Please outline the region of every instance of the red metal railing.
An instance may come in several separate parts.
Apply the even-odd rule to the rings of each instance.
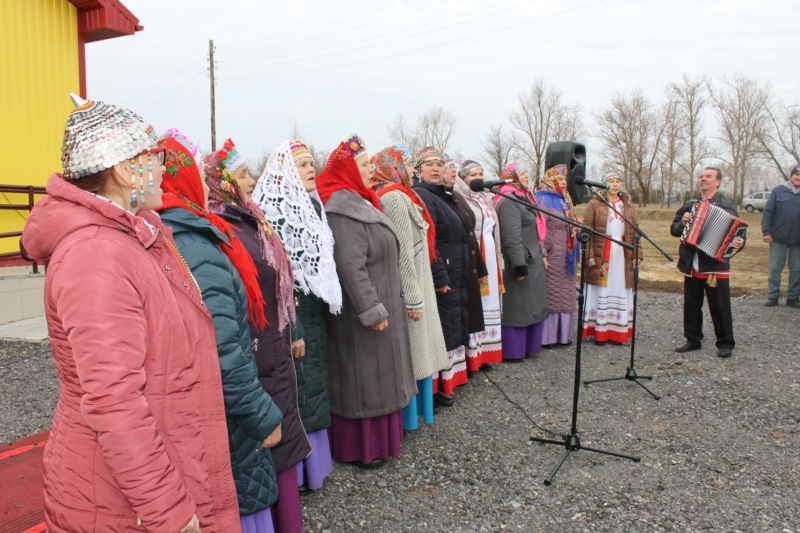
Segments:
[[[0,203],[0,210],[26,211],[30,212],[35,204],[34,195],[42,195],[47,193],[45,187],[35,186],[7,185],[0,185],[0,193],[9,194],[27,194],[27,204],[6,204]],[[38,273],[38,266],[35,260],[27,256],[21,250],[16,252],[0,253],[0,260],[5,259],[10,259],[21,258],[32,263],[34,273]],[[16,232],[0,233],[0,239],[7,238],[21,238],[22,232]]]

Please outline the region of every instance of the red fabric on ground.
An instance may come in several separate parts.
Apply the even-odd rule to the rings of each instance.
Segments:
[[[0,447],[0,502],[2,509],[0,516],[0,533],[31,533],[44,531],[42,459],[45,444],[49,435],[48,431]]]

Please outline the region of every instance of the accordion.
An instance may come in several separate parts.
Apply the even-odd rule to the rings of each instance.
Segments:
[[[744,220],[731,215],[723,209],[708,202],[699,202],[694,205],[691,211],[691,218],[685,226],[681,239],[681,243],[694,247],[719,261],[727,262],[734,253],[732,242],[739,237],[745,238],[748,223]]]

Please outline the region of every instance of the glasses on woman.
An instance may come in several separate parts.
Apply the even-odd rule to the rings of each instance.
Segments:
[[[155,154],[159,165],[165,165],[166,157],[166,147],[155,147],[153,148],[146,149],[138,155],[147,155],[145,154],[151,155]]]

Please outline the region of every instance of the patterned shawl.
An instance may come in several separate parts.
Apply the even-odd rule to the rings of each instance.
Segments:
[[[197,152],[193,144],[180,134],[177,129],[169,129],[162,137],[158,144],[167,149],[165,164],[166,169],[161,186],[163,191],[161,211],[172,208],[186,209],[197,216],[206,219],[227,237],[228,243],[219,240],[218,246],[228,257],[242,278],[248,298],[248,312],[250,320],[262,331],[267,325],[265,314],[263,296],[259,287],[256,267],[252,258],[234,232],[234,228],[217,214],[208,212],[203,206],[205,196],[199,166],[191,154]]]
[[[274,233],[267,219],[257,205],[252,202],[246,203],[242,197],[232,171],[226,165],[220,150],[206,155],[204,159],[204,165],[207,183],[210,189],[209,196],[209,210],[221,215],[224,211],[224,204],[232,204],[243,208],[250,212],[257,220],[258,234],[264,259],[276,272],[276,295],[279,307],[278,311],[279,327],[281,331],[291,322],[295,322],[295,305],[293,293],[294,284],[292,268],[287,254],[280,240]]]
[[[283,244],[290,258],[294,274],[294,286],[306,294],[310,291],[328,304],[333,314],[340,314],[342,305],[342,292],[333,257],[334,240],[323,209],[318,216],[311,198],[305,188],[295,162],[296,141],[284,141],[270,156],[263,172],[253,192],[253,200],[262,210]],[[311,157],[302,153],[299,157]]]
[[[504,194],[515,195],[527,200],[534,205],[538,205],[534,195],[530,192],[529,188],[523,185],[520,181],[519,175],[526,169],[522,164],[516,161],[510,161],[504,168],[499,179],[510,180],[513,182],[500,186],[499,191]],[[537,231],[539,242],[544,251],[544,243],[547,233],[546,221],[537,211],[536,216]],[[494,195],[494,203],[496,207],[502,197],[498,195]]]
[[[398,190],[406,194],[415,205],[421,208],[423,217],[428,226],[427,237],[430,260],[432,262],[436,260],[435,237],[436,233],[434,224],[424,203],[415,191],[410,188],[411,180],[406,169],[404,161],[407,154],[403,152],[402,145],[395,145],[373,155],[371,162],[375,168],[375,188],[379,197],[393,190]]]
[[[567,171],[566,165],[558,165],[547,170],[540,183],[538,197],[546,207],[555,211],[564,213],[566,217],[573,221],[578,222],[572,200],[565,187],[561,186],[558,181],[559,176],[566,179]],[[579,249],[576,245],[578,235],[580,231],[577,226],[569,225],[567,233],[567,266],[569,275],[575,275],[575,266]]]

